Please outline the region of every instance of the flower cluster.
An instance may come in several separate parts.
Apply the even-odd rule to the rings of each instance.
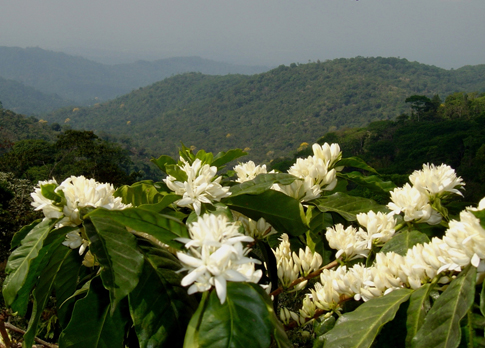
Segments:
[[[439,224],[442,218],[441,214],[432,207],[432,202],[453,193],[462,195],[459,189],[463,188],[464,184],[461,178],[456,176],[455,171],[450,167],[444,164],[437,167],[434,165],[424,164],[422,170],[416,171],[410,175],[409,179],[413,186],[407,184],[401,188],[397,188],[391,192],[391,201],[387,207],[396,214],[404,213],[404,220],[407,222],[414,220],[418,222],[425,222],[431,225]]]
[[[32,205],[36,210],[42,210],[46,218],[62,218],[56,227],[68,226],[79,227],[82,222],[82,218],[80,214],[80,209],[88,207],[96,208],[101,207],[112,210],[120,210],[132,206],[123,204],[120,197],[113,197],[115,190],[112,184],[100,183],[92,179],[88,179],[83,176],[71,176],[58,185],[55,180],[44,181],[40,181],[31,196],[33,200]],[[63,244],[73,249],[80,247],[80,253],[82,255],[89,242],[81,236],[81,227],[79,229],[68,233]],[[44,195],[48,194],[49,198]]]
[[[336,172],[342,170],[342,167],[335,167],[336,163],[341,159],[342,155],[338,144],[330,144],[326,143],[323,145],[314,144],[312,147],[314,155],[304,159],[299,158],[293,166],[287,172],[301,179],[302,180],[295,180],[291,185],[285,185],[275,184],[273,188],[301,201],[309,201],[319,197],[322,190],[330,190],[334,189],[337,183]]]
[[[393,237],[395,230],[396,221],[393,214],[385,214],[381,212],[376,213],[370,210],[368,213],[361,213],[356,216],[359,223],[365,230],[359,226],[359,229],[350,226],[346,228],[340,223],[332,227],[327,228],[326,237],[331,248],[338,250],[335,258],[341,258],[347,261],[363,257],[367,257],[373,245],[381,246]]]
[[[323,260],[320,254],[316,252],[312,252],[308,246],[304,249],[299,249],[299,253],[291,252],[288,234],[283,233],[280,238],[281,242],[274,252],[277,263],[277,267],[278,277],[283,287],[288,287],[290,284],[301,276],[306,276],[320,267],[323,261]],[[307,283],[307,279],[296,286],[297,290],[304,288]]]
[[[234,167],[234,171],[236,172],[237,177],[236,182],[241,183],[252,180],[258,175],[267,173],[266,165],[257,165],[257,167],[253,161],[249,161],[244,163],[239,164]]]
[[[217,167],[202,163],[201,159],[197,159],[191,164],[181,158],[182,165],[179,165],[180,169],[185,173],[187,178],[184,182],[170,175],[163,180],[169,188],[183,198],[175,202],[179,207],[189,207],[195,210],[196,214],[200,216],[202,203],[208,203],[217,202],[230,195],[229,187],[224,187],[220,184],[222,177],[216,177],[217,171]]]
[[[415,245],[403,256],[393,252],[385,253],[377,253],[374,265],[368,268],[358,263],[349,269],[345,265],[333,270],[324,270],[320,276],[320,280],[311,291],[300,314],[310,318],[313,306],[327,311],[338,310],[341,301],[344,297],[367,301],[372,298],[382,296],[389,292],[402,287],[416,289],[436,278],[442,285],[452,280],[454,272],[459,272],[464,267],[470,264],[478,268],[479,272],[485,272],[485,264],[481,261],[485,259],[485,230],[472,212],[485,209],[485,197],[476,208],[470,208],[460,213],[460,221],[452,220],[442,239],[435,237],[428,243]],[[313,302],[310,306],[309,301]]]
[[[243,226],[246,235],[248,235],[256,240],[260,240],[265,239],[272,235],[277,234],[277,232],[264,218],[260,218],[260,219],[256,221],[241,214],[237,212],[233,211],[233,216],[235,221],[239,222]]]
[[[216,291],[221,303],[225,303],[226,295],[226,281],[257,283],[262,275],[262,270],[255,270],[254,265],[260,261],[246,256],[250,250],[243,246],[242,242],[252,242],[253,238],[239,233],[237,224],[229,221],[225,216],[221,215],[206,214],[199,217],[197,221],[189,225],[190,238],[177,238],[177,240],[185,244],[188,253],[177,252],[177,256],[184,266],[180,271],[188,270],[188,274],[181,281],[181,286],[190,286],[187,293],[204,292],[215,286]]]

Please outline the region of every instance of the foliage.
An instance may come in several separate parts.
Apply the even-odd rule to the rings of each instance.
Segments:
[[[470,346],[483,341],[485,289],[481,284],[485,234],[485,200],[462,211],[458,217],[444,208],[464,185],[449,166],[428,166],[410,176],[411,185],[395,188],[381,180],[372,167],[357,158],[342,158],[338,144],[312,146],[314,155],[297,162],[287,173],[265,173],[266,169],[249,162],[235,166],[236,179],[216,174],[218,169],[244,153],[238,149],[215,155],[201,151],[195,153],[183,146],[178,161],[167,156],[152,160],[168,175],[163,182],[144,181],[118,189],[84,178],[70,179],[58,185],[53,181],[41,183],[32,195],[35,207],[43,211],[45,218],[26,226],[15,235],[2,294],[6,303],[14,312],[25,315],[31,297],[34,301],[23,346],[32,346],[43,311],[51,295],[55,294],[59,327],[54,339],[62,347],[244,347],[292,346],[287,333],[293,330],[308,347],[386,347],[388,330],[399,330],[403,335],[391,344],[409,347]],[[368,199],[349,195],[346,183],[353,175],[341,176],[343,165],[363,171],[354,184],[392,195],[386,207]],[[409,194],[405,206],[398,206],[404,194]]]
[[[258,66],[254,67],[228,64],[195,57],[181,57],[162,59],[152,62],[142,61],[126,64],[107,65],[80,57],[33,47],[25,48],[0,46],[0,69],[2,77],[25,84],[24,91],[29,86],[41,92],[56,95],[49,98],[41,99],[35,107],[25,99],[21,101],[18,95],[15,99],[19,102],[12,105],[10,98],[6,98],[1,94],[7,108],[11,106],[21,107],[27,114],[39,114],[48,104],[49,108],[64,106],[59,103],[67,104],[62,98],[74,101],[83,105],[93,104],[103,100],[111,99],[140,87],[145,86],[175,74],[192,71],[199,71],[206,74],[214,74],[223,75],[231,73],[248,74],[254,74],[267,70],[267,68]],[[0,78],[0,86],[3,84]]]
[[[139,89],[111,101],[90,107],[64,108],[43,117],[50,122],[64,124],[66,120],[74,129],[88,129],[132,136],[152,154],[166,153],[173,156],[180,141],[189,146],[195,145],[213,152],[235,147],[247,149],[249,158],[258,162],[268,162],[293,151],[303,142],[311,142],[328,132],[347,127],[362,127],[373,121],[393,119],[408,109],[404,99],[414,94],[439,95],[446,96],[459,91],[485,91],[484,82],[468,72],[472,67],[478,76],[483,75],[484,65],[453,70],[446,70],[397,58],[358,58],[336,60],[279,67],[261,74],[249,76],[235,75],[211,76],[194,73],[178,75]]]

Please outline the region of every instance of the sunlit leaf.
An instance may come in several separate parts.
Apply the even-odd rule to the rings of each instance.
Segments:
[[[337,213],[348,221],[356,221],[356,214],[363,213],[373,210],[375,212],[382,211],[386,211],[385,206],[379,205],[374,200],[349,195],[339,192],[338,192],[328,196],[324,196],[312,201],[312,203],[316,205],[319,210],[323,212],[332,212]]]
[[[13,249],[17,247],[21,244],[21,242],[30,231],[38,224],[42,221],[41,219],[37,219],[30,224],[23,227],[17,232],[16,232],[12,238],[10,246],[12,250]]]
[[[169,165],[173,165],[178,163],[171,157],[166,155],[163,155],[156,159],[154,158],[153,157],[150,161],[153,163],[160,169],[165,173],[166,173],[166,166]]]
[[[358,157],[349,157],[347,158],[343,158],[339,161],[337,162],[335,166],[337,167],[341,166],[357,168],[365,170],[373,173],[378,174],[376,170],[370,166],[362,159]]]
[[[387,253],[388,252],[394,252],[403,256],[406,255],[407,251],[415,245],[420,244],[428,243],[429,239],[427,235],[419,231],[416,230],[412,231],[404,231],[400,232],[394,236],[382,247],[381,252]]]
[[[476,268],[472,266],[468,266],[457,278],[452,281],[441,295],[435,302],[425,318],[423,324],[412,341],[412,348],[443,347],[457,347],[460,341],[461,336],[460,321],[463,318],[474,301],[476,274]]]
[[[252,180],[236,185],[235,185],[230,188],[231,196],[232,197],[244,194],[250,194],[255,195],[260,194],[266,191],[271,188],[273,184],[278,183],[284,185],[290,185],[293,181],[298,180],[295,176],[289,174],[279,173],[269,173],[267,174],[260,174]]]
[[[5,271],[8,275],[4,282],[2,292],[6,305],[11,305],[17,296],[17,293],[21,288],[25,282],[29,274],[29,269],[32,261],[39,255],[39,251],[42,249],[44,241],[47,237],[50,231],[58,221],[54,219],[46,219],[41,222],[32,228],[22,241],[20,246],[12,252],[8,260]]]
[[[287,233],[293,236],[297,236],[306,232],[308,228],[304,223],[305,218],[303,214],[303,209],[299,201],[280,192],[269,190],[259,195],[242,195],[234,197],[230,196],[222,201],[230,207],[230,208],[239,212],[254,220],[258,220],[262,217],[276,229],[280,233]]]
[[[247,153],[240,149],[233,149],[226,152],[220,152],[214,157],[212,161],[211,166],[216,166],[219,170],[223,168],[225,164],[238,158],[247,155]]]
[[[332,348],[333,347],[360,348],[370,347],[382,326],[394,318],[400,306],[403,302],[407,301],[413,290],[405,289],[398,289],[382,297],[372,299],[360,306],[352,312],[346,313],[339,318],[336,323],[334,328],[324,335],[325,341],[324,347]]]
[[[188,232],[186,226],[180,221],[170,216],[159,214],[158,213],[139,208],[129,208],[117,211],[115,210],[97,209],[86,216],[89,217],[96,216],[111,219],[136,231],[141,233],[145,233],[159,241],[175,248],[180,249],[181,244],[173,240],[174,238],[181,237],[188,237]]]

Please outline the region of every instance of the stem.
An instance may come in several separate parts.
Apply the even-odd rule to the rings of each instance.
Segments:
[[[3,313],[1,316],[0,314],[0,333],[3,339],[6,348],[10,348],[11,346],[11,342],[7,330],[6,332],[5,322],[4,324],[5,317]]]
[[[307,275],[308,276],[301,277],[293,281],[286,289],[290,289],[292,288],[303,281],[311,279],[319,275],[323,272],[323,270],[332,268],[337,266],[338,264],[337,260],[335,260],[317,270]],[[274,296],[278,295],[285,290],[282,286],[281,286],[269,294],[272,296]]]
[[[5,322],[5,327],[10,330],[21,334],[24,335],[26,331],[22,330],[23,329],[18,328],[11,324],[7,322],[6,324]],[[45,346],[49,348],[58,348],[58,346],[45,341],[37,337],[34,337],[35,342],[36,342]]]

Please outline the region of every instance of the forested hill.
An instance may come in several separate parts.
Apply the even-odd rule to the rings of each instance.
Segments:
[[[249,150],[250,158],[260,161],[267,161],[295,150],[302,141],[313,142],[327,132],[344,127],[364,126],[372,121],[392,119],[408,109],[404,101],[407,97],[417,94],[431,96],[438,94],[443,98],[456,91],[485,91],[485,65],[464,67],[456,70],[448,70],[395,58],[358,58],[282,66],[265,73],[249,76],[234,75],[220,76],[210,76],[193,73],[174,76],[111,101],[88,108],[65,108],[44,117],[51,122],[68,123],[75,129],[81,128],[117,134],[129,134],[155,155],[174,153],[181,140],[187,146],[193,145],[214,152],[235,147]]]
[[[62,98],[56,94],[49,94],[43,93],[32,87],[27,86],[20,82],[0,77],[0,100],[5,108],[21,114],[38,114],[50,112],[61,107],[74,104],[74,102]]]
[[[79,103],[93,104],[95,99],[102,100],[108,100],[176,74],[195,71],[207,74],[226,74],[230,73],[253,74],[268,70],[268,67],[236,65],[209,60],[198,57],[178,57],[158,60],[153,62],[143,61],[127,64],[108,65],[95,62],[78,56],[74,56],[59,52],[48,51],[37,47],[25,48],[0,46],[0,76],[4,78],[14,80],[35,88],[44,93],[57,94],[63,98],[75,101]]]

